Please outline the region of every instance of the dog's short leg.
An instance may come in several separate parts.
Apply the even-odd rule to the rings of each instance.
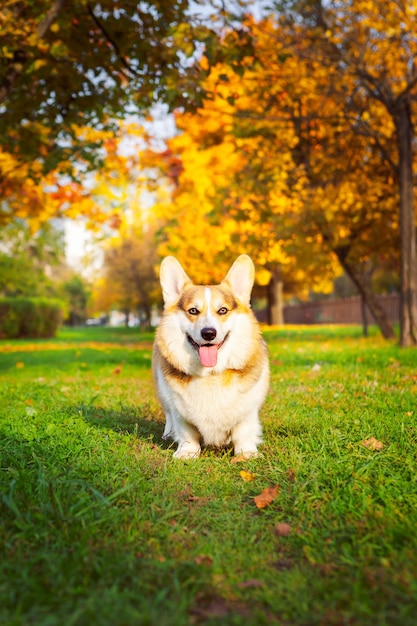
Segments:
[[[257,445],[262,442],[262,429],[257,412],[252,415],[250,419],[244,420],[235,426],[232,432],[232,440],[234,447],[234,454],[236,455],[241,454],[248,458],[253,457],[258,455]]]
[[[162,437],[163,440],[170,439],[168,438],[174,437],[173,426],[173,420],[171,415],[169,411],[166,411],[165,414],[166,423]]]
[[[200,444],[200,433],[195,427],[188,423],[183,422],[181,430],[177,435],[178,447],[173,456],[174,458],[185,459],[193,459],[198,457],[201,451]]]

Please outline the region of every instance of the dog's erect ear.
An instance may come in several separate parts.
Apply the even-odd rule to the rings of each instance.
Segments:
[[[163,294],[163,298],[165,307],[168,307],[176,303],[180,294],[185,285],[193,283],[187,275],[178,260],[172,256],[166,256],[163,260],[160,267],[160,280]]]
[[[254,281],[255,271],[254,265],[250,257],[246,255],[240,255],[235,261],[228,272],[223,282],[227,282],[236,296],[241,302],[249,305],[250,301],[250,297]]]

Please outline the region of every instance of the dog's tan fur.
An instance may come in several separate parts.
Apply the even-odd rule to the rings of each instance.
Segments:
[[[235,454],[256,455],[262,432],[258,412],[267,392],[269,381],[268,353],[255,317],[250,308],[250,295],[254,278],[254,268],[251,259],[245,255],[240,255],[221,284],[208,286],[194,285],[175,257],[166,257],[162,262],[160,276],[164,299],[164,313],[156,334],[153,355],[153,373],[158,396],[166,416],[164,438],[171,437],[179,444],[174,456],[178,458],[194,458],[200,454],[200,444],[222,446],[233,443]],[[208,342],[202,335],[210,336]]]

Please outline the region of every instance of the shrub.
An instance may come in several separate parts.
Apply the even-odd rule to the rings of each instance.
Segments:
[[[64,307],[63,303],[57,300],[53,300],[42,298],[22,298],[0,298],[0,338],[17,338],[21,337],[34,338],[51,337],[55,335],[61,321]]]

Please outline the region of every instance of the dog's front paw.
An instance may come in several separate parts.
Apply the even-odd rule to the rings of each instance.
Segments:
[[[186,460],[187,459],[195,459],[199,457],[201,450],[200,446],[196,447],[191,445],[187,442],[179,446],[175,453],[174,451],[173,458]]]
[[[260,456],[260,453],[256,450],[246,450],[248,451],[243,450],[237,451],[239,450],[235,450],[234,455],[235,460],[237,461],[237,459],[242,461],[256,458]]]

